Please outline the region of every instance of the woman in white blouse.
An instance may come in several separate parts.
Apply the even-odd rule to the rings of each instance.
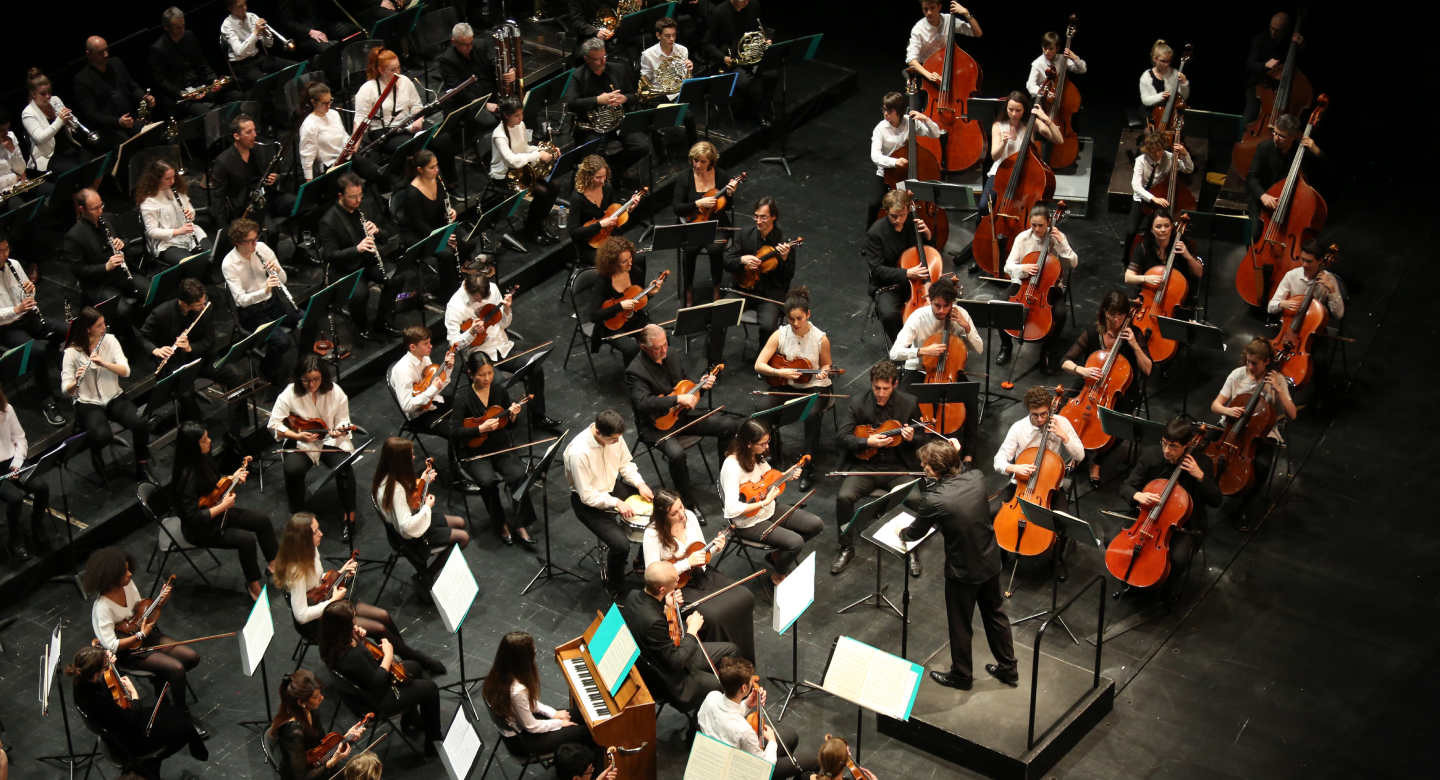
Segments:
[[[399,79],[369,124],[369,134],[372,139],[404,119],[421,106],[422,102],[413,81],[400,73],[399,56],[393,51],[380,47],[370,51],[366,68],[366,81],[359,89],[355,97],[355,111],[357,119],[368,116],[380,95],[392,81]],[[450,182],[459,182],[454,163],[456,148],[448,135],[437,135],[430,140],[426,148],[438,155],[441,174]],[[381,145],[381,159],[389,159],[398,148],[410,139],[412,135],[425,129],[424,117],[416,119]]]
[[[67,124],[73,114],[58,97],[52,96],[50,80],[37,68],[31,68],[27,76],[30,101],[22,112],[22,123],[32,143],[31,167],[39,171],[53,171],[59,174],[79,166],[89,158]]]
[[[489,709],[507,724],[501,731],[501,738],[516,751],[534,755],[554,752],[563,744],[576,743],[595,752],[597,765],[601,764],[603,754],[595,744],[583,719],[573,719],[568,711],[555,709],[540,702],[539,671],[536,662],[537,651],[533,637],[525,632],[510,632],[502,637],[493,663],[482,685],[482,695]]]
[[[77,420],[88,435],[85,441],[91,452],[91,458],[97,474],[105,474],[101,450],[112,442],[111,421],[118,422],[131,432],[136,460],[136,480],[153,481],[147,470],[149,435],[148,425],[134,404],[122,394],[118,379],[131,375],[128,361],[116,337],[107,333],[105,319],[97,309],[86,306],[71,325],[62,362],[61,385],[64,392],[74,399]]]
[[[490,175],[492,187],[504,193],[508,193],[507,175],[510,171],[541,162],[548,163],[553,162],[552,154],[531,143],[531,133],[524,124],[524,106],[520,99],[508,96],[499,102],[499,110],[504,120],[491,132],[492,156]],[[532,239],[543,246],[557,243],[559,239],[545,230],[544,222],[559,195],[559,188],[548,181],[535,177],[529,189],[531,200],[524,226]]]
[[[329,368],[318,356],[311,354],[297,361],[292,382],[279,393],[268,421],[268,427],[287,452],[284,456],[284,474],[289,510],[293,514],[304,509],[306,494],[306,476],[313,465],[322,464],[333,469],[347,458],[354,447],[347,394],[332,379]],[[352,466],[347,466],[335,473],[335,487],[341,507],[347,535],[354,523],[356,486]],[[299,431],[292,425],[302,425]]]
[[[8,529],[8,547],[12,556],[21,561],[31,558],[26,540],[27,531],[20,521],[25,499],[30,498],[33,505],[28,545],[38,553],[48,553],[53,549],[42,522],[47,515],[50,492],[48,484],[32,470],[23,476],[7,479],[0,483],[0,502],[5,503]],[[16,473],[24,464],[28,454],[28,441],[16,411],[9,403],[4,393],[0,390],[0,464],[8,464],[4,471],[10,474]]]
[[[319,585],[325,572],[319,549],[323,536],[316,516],[308,511],[293,514],[282,532],[279,550],[271,567],[276,585],[287,593],[295,624],[302,634],[313,641],[319,618],[328,604],[349,598],[346,583],[352,581],[357,565],[356,560],[350,560],[339,568],[341,577],[329,598],[312,604],[308,601],[307,592]],[[444,675],[446,667],[435,659],[408,646],[390,614],[385,609],[351,600],[355,613],[355,624],[365,629],[367,635],[378,643],[382,639],[387,639],[400,657],[418,662],[430,675]]]
[[[418,480],[415,473],[413,443],[408,439],[392,436],[387,439],[382,447],[371,487],[371,494],[382,516],[406,539],[422,539],[426,545],[467,547],[470,538],[462,518],[451,515],[436,515],[433,511],[436,496],[429,490],[437,474],[429,465]],[[433,566],[431,574],[437,573],[446,556],[442,555]],[[424,480],[424,488],[416,488]]]
[[[174,266],[187,257],[212,249],[212,243],[203,229],[194,223],[195,212],[188,196],[188,184],[170,163],[157,159],[147,166],[136,187],[136,201],[140,210],[149,252],[167,266]]]
[[[914,119],[918,137],[939,138],[942,132],[936,122],[918,111],[908,109],[908,101],[904,94],[897,92],[889,92],[882,99],[882,120],[873,128],[870,147],[871,162],[876,166],[876,175],[867,207],[865,226],[866,230],[876,221],[883,197],[890,188],[886,183],[884,177],[887,168],[902,168],[908,166],[909,126],[908,119]]]
[[[315,82],[308,87],[307,96],[311,106],[311,112],[302,123],[299,133],[302,172],[307,181],[312,180],[317,170],[322,173],[335,163],[348,141],[350,133],[345,130],[340,113],[330,110],[333,100],[330,88],[326,84]]]
[[[736,525],[736,536],[753,541],[761,541],[776,550],[765,558],[772,566],[771,582],[778,585],[794,567],[807,541],[818,535],[824,528],[824,520],[806,510],[797,508],[792,511],[776,501],[777,496],[773,490],[758,502],[748,503],[739,491],[744,483],[758,480],[771,469],[765,457],[770,447],[771,435],[769,427],[756,419],[744,423],[731,442],[721,469],[720,479],[725,518]],[[774,525],[777,515],[789,515],[778,525]]]

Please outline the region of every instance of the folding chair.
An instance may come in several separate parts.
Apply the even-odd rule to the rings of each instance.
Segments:
[[[157,530],[156,544],[147,563],[146,572],[151,571],[157,554],[161,554],[160,572],[151,588],[152,597],[165,571],[169,556],[173,553],[181,554],[207,587],[211,587],[211,583],[189,554],[191,550],[202,549],[211,557],[218,569],[221,563],[210,548],[194,545],[185,540],[181,528],[180,517],[172,515],[161,518],[154,504],[158,486],[151,482],[141,482],[136,484],[136,495],[138,503],[148,520],[156,523]]]
[[[494,760],[499,747],[503,742],[510,758],[521,765],[520,773],[515,780],[522,780],[530,765],[538,764],[546,770],[553,764],[554,753],[533,753],[526,749],[521,736],[517,734],[511,737],[505,737],[503,732],[515,728],[493,711],[488,700],[484,700],[486,711],[499,734],[479,780],[484,780]]]

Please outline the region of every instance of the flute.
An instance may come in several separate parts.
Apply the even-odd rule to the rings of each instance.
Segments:
[[[81,380],[88,369],[96,359],[101,346],[103,345],[105,336],[108,331],[108,325],[89,355],[86,362],[77,368],[74,380],[77,389]]]
[[[211,302],[207,300],[206,304],[189,326],[187,326],[177,338],[170,355],[164,357],[156,368],[155,375],[158,376],[170,359],[179,348],[180,341],[187,338],[190,332],[209,309]]]

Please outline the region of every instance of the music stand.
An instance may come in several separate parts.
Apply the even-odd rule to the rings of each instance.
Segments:
[[[363,268],[350,273],[310,296],[303,314],[303,318],[297,329],[299,334],[297,342],[302,345],[313,345],[318,338],[321,319],[333,317],[332,308],[339,301],[347,302],[352,298],[364,272]],[[335,363],[337,373],[336,380],[340,379],[339,372],[339,359],[337,356]],[[331,339],[338,339],[335,333],[330,332]]]
[[[440,126],[436,125],[427,128],[418,133],[414,133],[411,137],[397,148],[385,169],[389,170],[399,170],[396,166],[400,166],[412,155],[427,147]]]
[[[459,226],[459,222],[453,222],[439,228],[404,251],[401,259],[413,262],[416,266],[416,275],[419,281],[422,292],[429,292],[425,288],[424,272],[427,267],[424,260],[437,255],[447,243],[449,238]]]
[[[839,530],[843,532],[853,524],[859,523],[868,530],[877,517],[886,515],[900,507],[914,488],[919,484],[919,480],[915,479],[891,489],[887,494],[875,498],[857,507],[851,521]],[[870,594],[838,610],[836,614],[842,614],[856,607],[867,604],[882,609],[888,606],[902,622],[906,620],[906,615],[883,594],[881,557],[877,555],[876,566],[876,581],[875,590]]]
[[[943,433],[945,429],[945,404],[963,403],[969,409],[975,409],[979,402],[980,383],[971,381],[965,382],[941,383],[918,383],[910,385],[906,391],[917,398],[919,404],[936,404],[936,421],[935,428]],[[972,441],[965,444],[974,446]]]
[[[108,152],[57,176],[54,182],[54,188],[48,199],[52,212],[63,218],[74,217],[71,206],[73,194],[88,187],[96,187],[103,178],[105,169],[113,153]]]
[[[1106,434],[1129,443],[1132,456],[1140,445],[1148,441],[1157,441],[1163,435],[1166,424],[1117,412],[1103,406],[1098,409],[1102,429]],[[1126,460],[1133,463],[1133,457]]]
[[[1011,395],[992,392],[990,388],[990,374],[994,373],[993,360],[993,331],[999,329],[1020,329],[1023,337],[1024,311],[1023,304],[997,300],[981,301],[961,300],[956,302],[970,315],[975,327],[987,329],[986,345],[987,367],[985,380],[984,399],[977,422],[982,421],[985,412],[993,399],[1004,399],[1018,403],[1021,399]]]
[[[674,249],[677,253],[677,270],[680,277],[680,288],[682,292],[692,285],[684,273],[684,259],[686,251],[691,248],[704,249],[714,243],[719,221],[711,220],[697,223],[682,222],[674,225],[656,226],[653,232],[653,241],[649,251],[654,252]]]
[[[7,381],[20,381],[29,371],[29,358],[34,346],[34,339],[23,344],[5,351],[0,357],[0,382]]]
[[[561,100],[575,71],[573,68],[537,84],[527,86],[524,98],[524,121],[527,128],[536,129],[549,124],[549,119],[551,104]],[[539,120],[542,113],[545,118],[543,122]]]
[[[775,440],[778,444],[783,428],[793,423],[806,421],[818,402],[818,392],[790,399],[779,405],[753,413],[749,419],[755,420],[771,416],[778,418],[769,424]]]
[[[664,107],[627,112],[623,116],[621,123],[613,132],[616,138],[622,138],[634,134],[643,134],[647,140],[647,157],[653,157],[653,145],[648,142],[654,127],[674,126],[678,117],[683,116],[684,105],[669,105]],[[650,188],[654,190],[654,166],[650,164]]]
[[[646,47],[646,35],[654,31],[654,26],[661,18],[672,17],[676,2],[670,2],[657,5],[623,16],[612,40],[620,41],[632,36],[636,39],[637,52],[643,52]]]
[[[417,3],[412,6],[388,16],[378,19],[374,24],[368,34],[369,39],[397,40],[413,31],[418,20],[419,12],[425,7],[425,3]]]
[[[1079,641],[1060,615],[1055,615],[1057,607],[1060,560],[1070,531],[1076,531],[1074,538],[1087,539],[1103,554],[1104,544],[1092,524],[1066,513],[1054,511],[1023,499],[1019,501],[1026,521],[1056,534],[1055,545],[1055,560],[1052,565],[1052,595],[1050,608],[1010,622],[1010,626],[1017,625],[1035,619],[1054,615],[1052,619],[1064,629],[1074,644],[1078,645]]]
[[[902,562],[902,628],[900,658],[905,658],[908,654],[908,636],[910,593],[910,578],[903,565],[909,555],[915,555],[921,545],[936,534],[934,529],[919,539],[908,542],[899,538],[898,528],[896,534],[896,540],[905,546],[901,548],[893,546],[889,540],[881,537],[879,533],[900,514],[897,507],[886,512],[860,534],[861,538],[869,542],[883,552],[897,557]],[[877,582],[880,567],[877,554]]]
[[[49,578],[51,582],[64,582],[74,585],[84,599],[85,591],[80,579],[79,564],[77,559],[67,491],[65,485],[65,468],[57,468],[64,518],[64,523],[67,533],[67,547],[70,559],[69,566],[70,573]],[[89,433],[82,432],[67,438],[37,459],[31,478],[35,478],[62,462],[62,453],[69,451],[79,452]]]
[[[776,70],[781,71],[781,104],[780,117],[785,117],[788,105],[788,64],[790,60],[811,60],[824,34],[818,34],[773,44],[768,47],[761,61],[756,66],[756,77],[762,77],[767,73]],[[760,158],[759,163],[778,163],[784,167],[787,175],[792,175],[789,162],[793,157],[787,154],[788,123],[783,121],[779,128],[780,144],[780,153],[777,157]]]
[[[333,167],[324,173],[306,182],[302,183],[297,193],[294,205],[291,210],[290,217],[298,217],[302,211],[323,206],[334,199],[331,184],[351,168],[351,160]]]
[[[465,237],[468,242],[479,232],[481,239],[481,251],[484,252],[488,247],[487,231],[502,219],[508,220],[517,212],[527,191],[520,191],[509,197],[493,208],[482,213]],[[501,238],[522,253],[527,251],[524,246],[508,232]]]
[[[247,96],[246,102],[258,103],[263,106],[272,105],[271,98],[284,84],[304,73],[308,67],[309,61],[302,61],[267,75],[257,80]]]
[[[713,340],[718,339],[722,348],[728,328],[739,324],[744,310],[744,298],[731,298],[687,308],[682,308],[677,311],[672,336],[678,338],[685,338],[688,353],[689,338],[704,333],[707,337],[707,352],[713,344]],[[714,354],[718,355],[724,350],[720,349]]]
[[[47,201],[47,197],[38,197],[34,200],[29,202],[18,208],[0,213],[0,234],[12,236],[20,235],[24,229],[38,214]]]
[[[179,403],[176,398],[179,386],[192,387],[199,374],[203,362],[203,358],[197,358],[174,369],[171,373],[156,381],[146,402],[147,418],[153,418],[154,411],[173,401],[173,411],[177,430],[181,424]]]
[[[543,524],[545,539],[545,560],[541,568],[521,592],[522,596],[529,592],[541,579],[547,580],[559,577],[562,574],[568,574],[582,581],[588,581],[587,578],[553,562],[551,552],[550,516],[548,506],[548,490],[542,489]],[[528,470],[525,479],[512,496],[513,503],[518,504],[537,482],[544,482],[556,455],[567,441],[569,430],[565,430],[551,445],[540,459]]]
[[[307,488],[309,495],[314,495],[339,471],[345,468],[350,467],[363,458],[365,451],[375,439],[373,437],[362,444],[358,446],[340,463],[333,468],[327,468],[323,462],[316,464],[321,473],[317,477],[313,478]],[[350,528],[343,534],[350,544],[352,557],[357,553],[354,547],[355,532],[352,519]],[[385,560],[371,559],[360,559],[359,563],[378,564],[384,564]],[[304,451],[296,449],[291,451],[304,455]]]
[[[926,200],[940,204],[951,199],[941,197],[946,194],[959,196],[962,203],[956,207],[972,211],[976,209],[974,187],[963,184],[952,184],[935,181],[930,181],[907,179],[900,184],[900,188],[912,192],[919,200]]]
[[[460,138],[459,149],[469,149],[465,134],[466,129],[471,119],[478,116],[480,111],[484,111],[486,104],[494,93],[490,93],[452,110],[441,119],[436,128],[436,134],[454,135],[458,134]],[[469,177],[461,175],[459,185],[461,189],[462,199],[466,207],[459,210],[464,212],[469,204]]]
[[[67,752],[63,754],[36,757],[39,762],[54,762],[68,769],[72,778],[76,770],[83,766],[88,770],[96,756],[100,755],[98,748],[98,740],[89,753],[76,754],[68,719],[68,709],[64,692],[64,684],[55,685],[59,663],[59,655],[62,638],[63,619],[54,628],[42,658],[40,699],[42,703],[42,715],[49,715],[49,695],[52,688],[59,693],[60,708],[66,741]]]
[[[1182,409],[1180,415],[1188,419],[1195,420],[1188,413],[1188,401],[1190,382],[1190,372],[1189,357],[1192,346],[1226,349],[1225,334],[1220,328],[1204,323],[1157,316],[1161,337],[1179,342],[1182,349],[1182,385],[1186,390],[1182,395]]]
[[[553,183],[560,177],[573,171],[581,160],[590,154],[598,152],[599,147],[591,148],[603,141],[603,137],[598,137],[583,144],[577,145],[567,151],[563,152],[556,162],[547,178],[547,182]]]
[[[704,140],[710,140],[711,118],[712,106],[717,103],[728,105],[738,82],[738,74],[734,72],[712,76],[686,79],[682,81],[681,88],[674,102],[684,104],[703,104],[705,108],[705,127]]]
[[[212,250],[205,250],[182,260],[174,266],[163,270],[151,277],[150,284],[144,302],[144,307],[149,308],[172,297],[181,280],[187,278],[202,279],[209,266]]]
[[[518,384],[527,382],[531,375],[542,370],[542,364],[555,349],[553,346],[547,349],[540,350],[530,355],[519,368],[515,369],[509,378],[504,382],[503,386],[506,390]],[[526,429],[528,435],[532,433],[527,416]],[[522,457],[529,458],[533,456],[528,454]]]
[[[275,320],[258,326],[251,334],[240,340],[232,343],[225,355],[216,360],[213,365],[214,369],[219,370],[231,362],[242,358],[247,361],[248,375],[253,377],[257,375],[251,350],[269,339],[276,329],[287,317],[280,317]],[[260,428],[258,412],[254,404],[250,402],[251,418],[252,424],[256,429]],[[263,467],[259,470],[262,492],[264,484],[264,471]],[[263,453],[258,459],[264,461]]]

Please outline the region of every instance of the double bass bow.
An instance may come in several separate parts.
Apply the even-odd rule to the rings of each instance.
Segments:
[[[1086,368],[1099,370],[1098,377],[1086,378],[1084,389],[1074,398],[1067,402],[1060,414],[1070,421],[1086,450],[1098,450],[1106,448],[1113,443],[1113,437],[1104,431],[1100,421],[1099,411],[1101,407],[1113,410],[1115,398],[1127,390],[1133,379],[1134,370],[1127,359],[1120,355],[1123,340],[1120,335],[1133,322],[1135,301],[1131,301],[1132,308],[1116,333],[1114,344],[1110,349],[1104,348],[1105,331],[1099,330],[1100,348],[1091,353],[1086,362]]]
[[[943,257],[935,245],[925,245],[919,226],[920,221],[916,211],[916,202],[912,200],[910,206],[912,230],[914,245],[904,251],[899,260],[899,268],[908,270],[924,264],[928,274],[924,277],[908,277],[910,292],[903,309],[902,321],[907,320],[913,312],[928,305],[927,294],[930,283],[940,278],[943,273]]]
[[[955,36],[956,18],[952,15],[944,34],[942,49],[931,54],[924,64],[927,71],[941,75],[938,85],[925,78],[920,82],[927,95],[926,114],[939,125],[942,131],[943,169],[949,172],[967,170],[978,162],[984,154],[985,134],[980,122],[967,118],[969,98],[980,86],[984,73],[975,60],[957,45]]]
[[[980,217],[972,242],[972,249],[977,265],[990,276],[997,275],[1002,261],[1009,253],[1011,240],[1026,228],[1030,209],[1038,202],[1051,200],[1055,189],[1055,177],[1051,168],[1040,160],[1034,145],[1036,116],[1032,111],[1028,116],[1020,149],[1001,162],[995,173],[993,184],[994,192],[988,213]],[[1046,87],[1041,88],[1041,96],[1046,93]]]
[[[1304,295],[1291,298],[1300,305],[1294,314],[1282,311],[1282,319],[1278,334],[1271,342],[1273,352],[1277,355],[1284,354],[1288,356],[1280,371],[1291,383],[1292,387],[1301,387],[1309,380],[1313,372],[1312,349],[1315,333],[1325,333],[1329,319],[1328,307],[1317,299],[1318,290],[1326,289],[1321,280],[1321,274],[1339,258],[1338,245],[1331,244],[1319,260],[1315,278],[1307,281]]]
[[[1076,14],[1070,14],[1064,46],[1057,52],[1053,69],[1053,90],[1048,93],[1050,99],[1047,108],[1048,116],[1061,132],[1063,141],[1053,145],[1047,161],[1052,169],[1066,168],[1074,163],[1078,156],[1079,148],[1078,134],[1073,125],[1073,116],[1081,108],[1081,97],[1077,88],[1068,83],[1069,66],[1065,51],[1069,50],[1076,34]],[[1042,98],[1048,94],[1043,91],[1036,98]]]
[[[1026,341],[1035,341],[1045,338],[1054,327],[1054,314],[1050,299],[1050,292],[1059,281],[1063,272],[1061,261],[1051,250],[1056,229],[1059,223],[1068,216],[1067,204],[1063,200],[1057,202],[1051,213],[1050,224],[1038,251],[1030,253],[1022,259],[1021,264],[1038,266],[1036,272],[1020,283],[1018,291],[1009,299],[1013,303],[1020,303],[1024,307],[1025,317],[1022,336],[1022,330],[1006,330],[1011,336]]]
[[[1064,386],[1057,386],[1050,408],[1050,415],[1037,446],[1028,448],[1017,455],[1013,463],[1034,466],[1032,473],[1023,479],[1016,475],[1017,488],[1012,499],[1000,508],[993,522],[997,543],[1002,549],[1020,556],[1032,556],[1044,553],[1054,544],[1056,533],[1050,530],[1029,524],[1024,514],[1021,502],[1026,501],[1049,509],[1054,491],[1059,489],[1066,470],[1063,456],[1048,447],[1052,435],[1051,422],[1057,414],[1064,395]]]
[[[1138,330],[1152,361],[1162,362],[1172,357],[1178,346],[1178,342],[1163,337],[1160,332],[1159,317],[1172,317],[1176,306],[1183,302],[1189,293],[1187,280],[1183,273],[1174,273],[1174,265],[1189,219],[1188,215],[1181,214],[1173,223],[1170,245],[1166,262],[1163,266],[1152,267],[1145,271],[1145,277],[1160,275],[1160,281],[1156,286],[1145,281],[1140,290],[1141,303],[1133,318],[1133,326]]]
[[[1130,527],[1113,537],[1105,553],[1105,564],[1111,575],[1127,585],[1135,587],[1150,587],[1164,583],[1170,572],[1169,540],[1174,529],[1183,525],[1193,511],[1192,497],[1178,483],[1185,459],[1203,439],[1203,430],[1193,436],[1178,460],[1168,480],[1156,479],[1147,484],[1143,492],[1159,494],[1159,500],[1155,505],[1143,508],[1139,517]]]
[[[968,351],[964,339],[957,330],[951,330],[958,318],[958,306],[953,303],[940,331],[926,338],[921,348],[942,344],[946,350],[938,355],[920,355],[920,361],[925,371],[924,384],[955,383],[963,373],[968,357]],[[918,408],[923,418],[936,420],[936,428],[941,435],[947,435],[959,429],[966,422],[967,410],[964,403],[931,404],[922,402]]]
[[[1270,129],[1280,116],[1288,114],[1298,116],[1308,109],[1314,96],[1313,89],[1307,78],[1298,70],[1298,57],[1300,46],[1294,39],[1306,17],[1307,10],[1302,6],[1297,12],[1295,25],[1284,62],[1269,71],[1261,82],[1256,85],[1256,96],[1260,104],[1260,110],[1255,120],[1244,128],[1239,141],[1232,148],[1232,163],[1239,178],[1243,179],[1247,176],[1259,144],[1269,137]]]

